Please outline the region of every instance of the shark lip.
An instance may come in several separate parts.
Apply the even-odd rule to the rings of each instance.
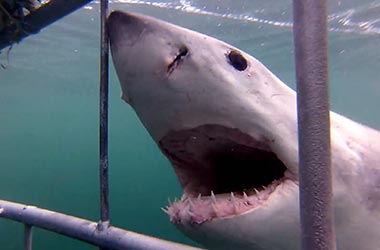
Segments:
[[[208,124],[189,129],[170,132],[158,142],[161,149],[171,162],[176,173],[183,190],[182,199],[171,204],[164,210],[169,216],[171,221],[175,223],[195,223],[199,224],[208,221],[237,215],[256,208],[266,202],[277,187],[284,183],[287,179],[291,179],[291,175],[288,169],[270,148],[272,141],[265,138],[255,139],[239,130],[219,125]]]

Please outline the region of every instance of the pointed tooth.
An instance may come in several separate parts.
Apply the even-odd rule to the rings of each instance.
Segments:
[[[235,197],[232,191],[231,194],[231,200],[233,207],[235,213],[237,213],[237,206]]]
[[[256,189],[254,189],[255,191],[257,200],[260,200],[261,198],[260,192]]]
[[[169,215],[169,213],[168,209],[162,208],[161,209],[162,211],[168,215]]]
[[[244,203],[245,205],[249,205],[250,203],[248,196],[245,191],[244,193],[243,191],[243,195]]]
[[[169,206],[172,206],[172,203],[169,197],[168,196],[168,200]]]
[[[181,197],[181,201],[183,202],[186,198],[187,197],[183,194]]]
[[[216,198],[212,190],[211,193],[211,199],[214,204],[216,204],[217,200],[216,202]]]
[[[211,203],[212,211],[216,214],[214,215],[218,215],[217,208],[215,204]]]
[[[232,203],[236,203],[235,197],[233,192],[231,192],[231,199]]]
[[[201,201],[201,194],[200,192],[197,198],[198,201]]]
[[[187,201],[189,205],[189,208],[192,210],[194,208],[194,204],[191,199],[192,198],[188,198]]]
[[[248,199],[248,194],[247,196],[246,192],[243,191],[244,202],[245,201],[249,200]]]
[[[174,199],[174,203],[175,203],[179,200],[178,199],[176,196]]]
[[[188,213],[191,217],[195,217],[195,214],[189,210],[187,210],[187,215]]]

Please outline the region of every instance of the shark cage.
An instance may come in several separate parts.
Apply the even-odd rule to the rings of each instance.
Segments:
[[[331,173],[329,103],[328,84],[327,39],[327,13],[326,0],[293,0],[295,59],[296,69],[299,152],[300,209],[301,227],[302,236],[300,244],[303,250],[332,250],[336,249],[333,225],[333,219],[331,201]],[[4,200],[0,200],[0,217],[19,222],[24,224],[24,250],[32,250],[33,227],[41,228],[89,243],[97,246],[101,249],[165,250],[184,249],[200,249],[144,235],[114,227],[110,224],[108,194],[108,70],[109,44],[106,26],[106,20],[108,13],[108,0],[101,0],[101,33],[100,90],[100,140],[99,144],[100,154],[100,222],[95,222],[48,210]],[[28,35],[34,34],[46,26],[92,1],[90,0],[52,0],[43,2],[36,8],[32,10],[26,15],[21,14],[22,22],[29,24],[18,33],[17,42]],[[7,35],[20,29],[20,23],[13,22],[0,31],[0,50],[8,46],[12,43]],[[20,12],[23,0],[19,0],[16,11]],[[0,12],[6,11],[0,1]]]

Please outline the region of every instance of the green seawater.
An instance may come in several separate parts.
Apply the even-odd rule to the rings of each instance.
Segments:
[[[99,32],[98,3],[94,3],[68,16],[13,47],[8,60],[5,49],[0,56],[0,63],[7,67],[0,71],[0,199],[29,204],[96,221],[99,221],[98,141],[99,85]],[[159,150],[131,108],[120,99],[120,87],[111,63],[110,74],[109,135],[110,193],[111,220],[113,225],[141,233],[188,244],[196,245],[177,231],[160,208],[167,205],[167,199],[181,196],[180,187],[169,163]],[[127,2],[111,3],[110,8],[141,12],[214,36],[246,51],[260,60],[285,82],[294,88],[294,76],[292,35],[290,26],[291,16],[290,2],[272,1],[225,1],[222,6],[221,1],[161,1],[167,5],[156,6],[142,1],[133,4]],[[365,33],[359,24],[377,17],[369,10],[373,1],[365,1],[360,3],[346,2],[338,6],[338,1],[332,1],[330,14],[343,15],[348,10],[354,10],[357,15],[347,16],[352,25],[342,25],[332,19],[329,45],[331,94],[332,110],[376,128],[380,128],[380,114],[377,109],[380,98],[380,84],[379,80],[380,64],[380,33],[375,24]],[[42,230],[34,229],[34,249],[74,250],[93,249],[97,247]],[[23,224],[0,219],[0,250],[23,249]],[[258,16],[262,20],[277,20],[281,25],[275,25],[249,20],[249,16]],[[241,18],[228,18],[211,13],[231,13]],[[374,1],[376,6],[380,6],[380,1]],[[205,10],[203,14],[193,9]],[[174,8],[182,4],[183,8]]]

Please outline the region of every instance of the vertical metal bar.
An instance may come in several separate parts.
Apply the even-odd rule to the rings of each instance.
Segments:
[[[32,226],[28,224],[24,224],[24,249],[27,250],[32,250],[32,235],[33,237],[32,230]]]
[[[293,0],[295,53],[296,65],[297,91],[298,127],[299,147],[300,212],[302,237],[301,242],[302,250],[331,250],[336,248],[333,224],[331,164],[329,101],[327,46],[327,5],[326,0]]]
[[[109,196],[108,173],[108,93],[109,85],[108,81],[109,57],[109,47],[108,36],[106,28],[106,22],[108,10],[108,0],[101,0],[101,10],[100,14],[101,24],[101,37],[100,41],[101,45],[100,74],[100,190],[101,220],[99,229],[101,230],[103,225],[109,223]]]

